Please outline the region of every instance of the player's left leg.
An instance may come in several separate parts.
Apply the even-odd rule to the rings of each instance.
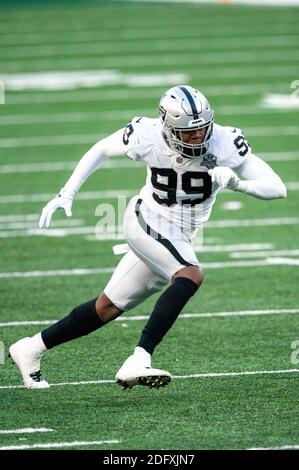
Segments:
[[[145,361],[147,355],[151,357],[156,347],[162,340],[173,324],[188,301],[195,293],[201,284],[204,276],[191,244],[180,228],[170,221],[151,213],[143,203],[135,198],[131,202],[127,210],[125,227],[127,243],[139,258],[153,271],[171,281],[171,285],[160,296],[148,321],[144,328],[137,347],[133,356],[127,359],[116,375],[117,380],[134,373],[134,355],[137,363],[143,355]],[[162,385],[157,378],[153,377],[149,380],[147,376],[138,376],[138,384],[158,387]]]

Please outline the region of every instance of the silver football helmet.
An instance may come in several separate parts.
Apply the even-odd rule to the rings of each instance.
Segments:
[[[183,156],[187,158],[195,158],[203,156],[207,153],[212,134],[214,113],[204,95],[197,90],[190,86],[183,85],[170,88],[161,98],[159,106],[159,113],[163,128],[163,136],[169,147]],[[194,131],[205,128],[206,132],[201,143],[186,143],[182,137],[182,132]]]

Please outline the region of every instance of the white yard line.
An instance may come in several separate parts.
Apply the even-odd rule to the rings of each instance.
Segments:
[[[78,161],[62,162],[52,162],[30,163],[10,164],[0,165],[0,174],[19,173],[46,172],[69,171],[74,169],[79,160]],[[101,170],[112,169],[130,168],[132,169],[136,168],[145,167],[145,164],[141,162],[136,162],[124,157],[122,158],[112,158],[104,162],[101,166]],[[299,153],[298,156],[299,159]]]
[[[5,430],[0,430],[0,435],[3,434],[20,434],[35,433],[39,433],[50,432],[54,431],[53,429],[41,428],[22,428],[24,429]]]
[[[35,213],[37,214],[26,214],[6,215],[0,215],[0,222],[9,222],[28,221],[38,221],[40,216],[40,213]]]
[[[257,447],[245,449],[248,450],[299,450],[299,444],[297,445],[285,445],[281,446],[267,447]]]
[[[4,323],[0,323],[0,327],[4,327],[21,326],[32,326],[49,325],[54,323],[58,320],[54,319],[56,320],[46,320],[20,321],[10,322]]]
[[[282,6],[299,6],[299,0],[230,0],[231,3],[247,5],[248,6],[267,6],[271,8],[275,6],[281,7]],[[202,4],[213,3],[218,4],[223,3],[223,0],[164,0],[146,0],[150,3],[163,3],[194,4]],[[142,0],[129,0],[129,2],[136,3],[142,3]]]
[[[135,116],[140,114],[155,118],[157,114],[157,109],[135,109],[137,110],[121,111],[105,111],[97,112],[51,113],[44,114],[38,113],[33,114],[7,115],[0,116],[0,125],[5,126],[10,126],[39,124],[43,125],[43,124],[72,122],[76,123],[88,122],[113,121],[120,122],[125,119],[130,120]],[[218,116],[221,115],[229,116],[255,114],[253,115],[268,114],[275,112],[280,113],[285,113],[296,112],[296,110],[282,107],[278,108],[270,109],[266,107],[262,108],[258,105],[249,105],[245,106],[237,105],[233,106],[219,106],[217,109]]]
[[[8,232],[3,232],[4,228],[5,230],[9,229],[31,229],[37,227],[38,218],[35,223],[35,221],[30,221],[30,220],[22,222],[2,222],[0,219],[0,234],[4,233],[6,237],[10,233]],[[84,220],[80,219],[73,219],[67,220],[66,218],[63,220],[59,220],[53,221],[53,228],[55,231],[55,227],[66,227],[70,226],[75,227],[83,225]]]
[[[85,191],[79,192],[76,196],[76,200],[89,200],[114,199],[119,196],[124,197],[131,197],[139,193],[139,190],[129,189],[130,190],[117,189],[112,190],[94,191]],[[55,193],[45,193],[43,194],[37,194],[27,195],[23,194],[9,195],[0,196],[0,204],[30,202],[47,202],[55,196]]]
[[[100,441],[76,441],[70,442],[42,443],[18,445],[14,445],[4,446],[0,447],[0,451],[5,450],[17,450],[38,449],[50,449],[67,448],[76,447],[95,446],[109,444],[117,444],[122,441],[116,440],[102,440]]]
[[[27,163],[4,164],[0,165],[0,174],[19,173],[46,172],[69,171],[74,169],[79,160],[77,161],[63,161]],[[112,157],[105,161],[101,167],[101,169],[115,169],[128,168],[132,169],[137,168],[144,167],[145,163],[134,161],[135,162],[123,157]],[[299,160],[299,151],[291,151],[289,152],[269,152],[260,154],[260,157],[267,161],[295,161]],[[299,189],[299,182],[289,182],[289,189]]]
[[[69,145],[94,144],[102,138],[106,136],[106,134],[71,134],[67,135],[44,136],[34,137],[6,138],[0,138],[0,148],[34,147]],[[299,126],[282,126],[280,127],[274,126],[272,127],[252,127],[244,128],[243,130],[248,137],[261,137],[278,135],[282,136],[297,135],[299,134]]]
[[[274,257],[278,257],[284,256],[282,257],[295,256],[299,256],[299,249],[281,250],[270,250],[272,249],[265,251],[261,251],[239,252],[236,250],[235,252],[231,252],[229,256],[234,259],[245,258],[257,258],[261,257],[263,258],[272,256]],[[202,251],[206,251],[204,247]]]
[[[275,315],[282,315],[295,314],[299,313],[299,308],[294,309],[274,309],[256,310],[234,311],[223,312],[191,313],[185,313],[179,315],[178,319],[191,319],[226,317],[243,317],[252,316]],[[9,327],[28,326],[36,326],[49,325],[54,323],[58,321],[56,318],[51,320],[36,320],[28,321],[30,320],[22,321],[6,322],[0,323],[1,328]],[[118,322],[131,321],[143,321],[149,319],[149,314],[148,315],[144,315],[124,316],[119,317],[114,320]]]
[[[242,227],[272,226],[281,225],[291,225],[295,224],[295,225],[299,223],[299,218],[293,217],[286,217],[284,218],[272,218],[250,219],[235,219],[208,221],[204,226],[204,228],[221,228]]]
[[[101,274],[112,273],[115,268],[111,267],[107,268],[103,268],[87,269],[82,268],[58,270],[50,270],[44,271],[40,270],[23,272],[0,272],[0,278],[21,278],[42,277],[65,276],[79,276],[97,274]]]
[[[90,241],[100,241],[123,240],[124,238],[122,225],[114,226],[107,226],[105,231],[101,232],[96,226],[97,220],[93,226],[77,226],[69,227],[68,220],[66,218],[65,222],[60,220],[62,227],[60,228],[38,229],[37,223],[30,228],[17,230],[0,230],[0,238],[27,237],[39,236],[46,237],[62,237],[82,235],[92,236],[87,238]],[[246,219],[222,220],[207,222],[204,226],[204,230],[211,229],[219,229],[235,227],[235,228],[250,227],[258,227],[284,225],[295,225],[299,224],[299,218],[288,218],[264,219]],[[205,247],[202,251],[201,246],[195,245],[197,250],[205,252]],[[76,220],[76,225],[80,225],[81,219]],[[211,252],[214,248],[206,247]],[[88,199],[94,199],[92,196]],[[21,203],[25,201],[17,201]],[[105,199],[105,197],[100,198],[101,199]]]
[[[299,266],[299,259],[295,259],[284,257],[275,257],[271,258],[268,258],[268,263],[274,265],[279,265],[283,264],[284,265],[295,266]]]
[[[38,22],[28,21],[23,21],[23,15],[20,22],[14,24],[14,29],[10,22],[3,23],[1,29],[1,40],[7,38],[17,39],[22,44],[30,41],[34,44],[43,42],[44,40],[59,42],[63,43],[65,38],[74,37],[70,32],[75,33],[77,41],[80,40],[85,41],[98,40],[99,36],[99,24],[96,17],[93,23],[88,22],[88,26],[84,21],[78,22],[72,21],[70,25],[60,21],[49,22],[48,16],[43,23],[45,29],[41,29],[41,23],[40,16]],[[175,38],[174,31],[176,32],[178,38],[190,39],[190,18],[185,28],[183,23],[174,20],[171,29],[168,22],[161,27],[161,17],[152,16],[153,23],[145,28],[136,24],[134,21],[127,19],[125,26],[122,20],[122,27],[119,31],[119,22],[110,22],[101,29],[101,41],[118,41],[133,40],[137,39],[141,41],[163,38]],[[267,30],[272,31],[271,26],[275,27],[275,33],[282,34],[287,36],[291,35],[291,27],[297,28],[294,21],[289,22],[285,20],[279,24],[275,21],[271,21],[271,16],[269,16],[269,21],[255,22],[254,27],[251,21],[243,21],[240,17],[232,29],[230,24],[220,23],[214,26],[205,22],[197,33],[205,37],[208,32],[213,37],[226,36],[238,38],[239,37],[250,36],[255,37],[255,35],[262,34]],[[198,28],[198,24],[195,21],[194,28]],[[295,28],[292,34],[296,34],[297,30]],[[113,34],[116,28],[118,34]],[[55,28],[51,27],[55,24]],[[38,26],[39,29],[34,28]]]
[[[253,243],[251,244],[245,244],[223,245],[193,245],[193,249],[197,252],[207,253],[220,252],[231,252],[233,253],[239,251],[245,251],[247,254],[246,250],[259,250],[263,249],[266,250],[270,250],[273,248],[273,244],[267,243]],[[269,251],[264,251],[264,253],[272,253]]]
[[[101,57],[79,58],[57,58],[53,59],[35,58],[31,60],[26,59],[22,59],[11,61],[0,61],[2,70],[6,70],[9,73],[16,73],[23,69],[25,66],[35,68],[40,72],[49,69],[63,69],[71,67],[72,69],[81,68],[91,68],[95,69],[99,66],[106,69],[119,69],[120,67],[124,69],[147,67],[158,67],[163,68],[171,66],[177,66],[178,62],[177,54],[167,53],[163,54],[145,54],[124,56],[124,54],[120,55]],[[194,65],[194,63],[200,63],[202,67],[208,65],[225,65],[233,63],[247,64],[252,63],[254,66],[257,62],[263,64],[269,62],[280,63],[294,61],[298,61],[298,50],[292,50],[274,51],[248,50],[250,51],[230,52],[198,52],[181,54],[179,62],[181,66],[188,65]]]
[[[173,379],[203,379],[207,378],[228,377],[236,377],[262,375],[272,375],[291,374],[295,374],[299,373],[299,369],[288,369],[284,370],[273,370],[251,371],[225,372],[204,373],[178,376],[173,376]],[[74,382],[54,383],[50,384],[51,387],[58,386],[68,386],[87,385],[110,384],[114,384],[116,380],[97,380],[93,381],[82,381]],[[0,386],[0,389],[14,390],[15,389],[22,389],[26,387],[19,385],[10,385],[8,386]]]
[[[164,87],[144,88],[139,89],[135,86],[134,88],[125,88],[112,90],[81,90],[62,92],[40,93],[42,92],[11,93],[7,90],[6,97],[6,105],[39,104],[45,105],[45,103],[79,102],[96,101],[115,101],[136,99],[157,98],[165,89]],[[218,96],[253,95],[261,93],[275,92],[286,92],[286,85],[283,81],[282,83],[268,83],[270,84],[257,83],[250,85],[245,84],[243,85],[236,84],[232,85],[208,85],[202,87],[202,91],[209,96]]]
[[[115,267],[108,267],[106,268],[101,268],[87,269],[81,268],[58,270],[42,270],[18,272],[0,272],[0,279],[42,277],[73,276],[96,275],[111,273],[114,271]],[[248,261],[211,262],[207,263],[200,263],[204,269],[220,269],[233,268],[256,267],[267,267],[275,265],[291,265],[295,266],[299,265],[299,260],[295,260],[286,258],[268,258],[264,260]]]
[[[200,48],[209,47],[209,50],[230,49],[244,49],[247,40],[247,46],[251,48],[260,48],[265,49],[269,47],[290,47],[299,45],[299,36],[288,37],[270,36],[246,37],[242,41],[238,41],[234,38],[223,38],[219,39],[214,37],[209,39],[202,38],[185,41],[179,40],[174,38],[170,39],[159,39],[153,38],[151,42],[145,41],[135,42],[130,52],[137,53],[143,51],[170,51],[179,50],[183,51],[200,50]],[[75,42],[68,44],[49,44],[41,45],[37,44],[31,45],[24,44],[11,46],[8,49],[5,45],[1,47],[1,55],[2,59],[20,58],[47,57],[67,56],[72,55],[77,56],[83,53],[90,55],[105,55],[113,53],[128,52],[128,45],[124,42],[114,42],[103,43],[103,41],[90,41],[88,42]]]

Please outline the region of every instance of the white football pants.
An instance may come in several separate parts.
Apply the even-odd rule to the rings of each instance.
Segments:
[[[122,310],[129,310],[142,302],[151,295],[159,291],[171,281],[174,274],[184,267],[193,265],[200,266],[190,242],[179,226],[158,214],[152,212],[139,197],[135,195],[130,202],[127,208],[124,219],[124,234],[130,249],[121,260],[114,271],[110,280],[103,291],[115,305]]]

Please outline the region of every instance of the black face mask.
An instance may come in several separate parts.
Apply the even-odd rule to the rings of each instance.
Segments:
[[[188,147],[180,147],[182,148],[177,150],[182,154],[182,157],[187,158],[197,158],[201,157],[207,153],[207,147],[198,148],[196,149],[192,149]]]

